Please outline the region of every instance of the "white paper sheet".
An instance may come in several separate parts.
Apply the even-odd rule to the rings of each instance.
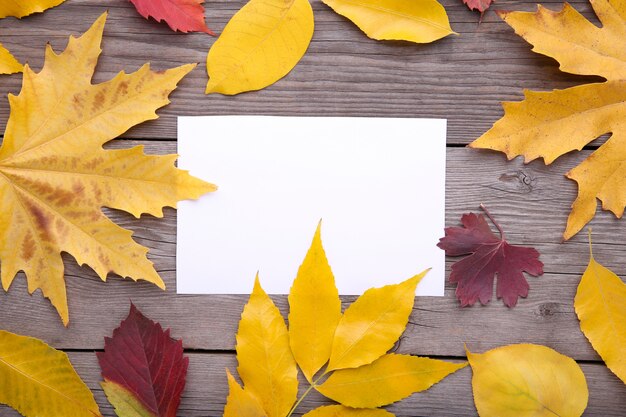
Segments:
[[[445,203],[445,153],[446,121],[429,119],[268,117],[264,116],[208,116],[178,118],[178,135],[179,167],[190,170],[192,174],[220,186],[218,191],[202,197],[199,201],[187,201],[179,203],[177,249],[177,292],[187,294],[249,294],[258,270],[263,288],[270,294],[287,294],[310,244],[318,223],[322,219],[322,240],[341,295],[358,295],[368,288],[400,282],[429,267],[431,271],[418,287],[417,295],[444,295],[444,252],[435,246],[439,237],[443,236]]]

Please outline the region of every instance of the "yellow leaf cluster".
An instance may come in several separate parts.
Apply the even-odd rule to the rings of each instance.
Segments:
[[[474,400],[478,413],[481,417],[578,417],[585,411],[588,399],[588,390],[584,374],[574,360],[544,346],[528,344],[518,344],[497,348],[481,354],[474,353],[467,351],[467,357],[473,373],[472,384]]]
[[[586,19],[568,4],[559,12],[553,12],[540,6],[536,13],[514,12],[500,13],[503,18],[516,32],[534,46],[533,51],[555,58],[559,62],[561,71],[584,75],[598,75],[605,78],[605,82],[587,84],[562,90],[547,92],[525,91],[525,101],[503,104],[505,114],[491,129],[472,143],[471,147],[503,151],[509,159],[523,154],[526,162],[542,157],[547,165],[566,152],[582,149],[589,142],[606,133],[612,134],[608,141],[578,166],[567,173],[567,177],[578,183],[578,193],[567,222],[564,238],[569,239],[581,230],[595,215],[598,198],[602,201],[602,207],[621,218],[626,204],[626,148],[626,39],[626,2],[619,0],[592,0],[591,3],[603,26],[599,28]]]
[[[574,305],[576,313],[580,321],[581,330],[589,340],[594,348],[606,363],[607,367],[626,384],[626,284],[613,272],[600,264],[595,260],[591,251],[591,236],[590,238],[590,261],[582,277],[577,290]]]
[[[318,226],[309,250],[297,274],[289,295],[289,329],[271,299],[262,289],[257,278],[250,298],[243,311],[237,335],[238,372],[243,384],[243,389],[228,372],[230,392],[224,412],[225,417],[243,416],[250,417],[289,417],[312,388],[342,405],[323,407],[306,414],[311,417],[349,416],[360,417],[383,417],[392,415],[379,407],[398,401],[416,392],[425,390],[457,370],[467,365],[405,355],[387,353],[404,331],[413,308],[416,286],[427,271],[398,284],[368,290],[342,313],[340,300],[331,269],[324,251]],[[298,400],[297,368],[300,367],[310,386]]]
[[[102,145],[137,124],[157,117],[155,110],[169,103],[168,96],[178,82],[195,66],[189,65],[158,73],[151,71],[147,64],[133,74],[120,73],[112,80],[96,85],[90,83],[100,52],[100,46],[106,15],[102,15],[80,39],[71,37],[67,49],[57,56],[48,45],[43,69],[38,74],[25,65],[22,92],[17,96],[9,95],[11,112],[0,151],[0,244],[1,278],[3,287],[7,292],[19,270],[27,275],[29,293],[41,288],[45,297],[49,298],[66,325],[69,319],[61,251],[71,254],[79,264],[89,264],[104,281],[111,271],[123,277],[148,280],[164,289],[163,282],[146,256],[148,250],[131,239],[132,233],[116,225],[101,212],[103,206],[127,211],[138,218],[143,212],[161,217],[163,206],[175,206],[178,200],[197,197],[216,188],[174,167],[176,155],[150,156],[144,154],[142,147],[117,150],[103,150]]]
[[[8,405],[17,410],[26,417],[57,417],[62,416],[85,417],[97,417],[102,416],[91,392],[74,370],[66,354],[56,350],[39,340],[0,330],[0,402]]]

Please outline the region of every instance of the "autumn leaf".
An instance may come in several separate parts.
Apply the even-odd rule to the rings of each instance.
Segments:
[[[597,262],[594,258],[591,249],[591,232],[589,232],[590,260],[579,284],[574,303],[575,310],[580,322],[581,329],[611,371],[626,384],[626,284],[614,273]]]
[[[588,391],[584,374],[576,362],[572,359],[544,346],[529,344],[518,344],[497,348],[481,354],[466,352],[473,373],[472,384],[475,405],[481,417],[573,417],[582,415],[587,405]]]
[[[472,143],[471,147],[497,150],[506,153],[508,160],[523,154],[526,163],[541,157],[547,165],[562,155],[574,150],[580,150],[587,144],[603,134],[612,133],[611,138],[578,166],[567,173],[567,177],[578,183],[578,195],[572,206],[563,239],[569,239],[581,230],[595,215],[597,204],[596,199],[601,199],[603,209],[611,211],[620,219],[626,205],[626,185],[622,179],[626,177],[626,130],[623,121],[626,111],[626,3],[618,0],[594,0],[590,1],[603,26],[599,28],[587,20],[567,3],[560,12],[553,12],[540,6],[536,13],[518,12],[505,12],[499,14],[516,32],[534,46],[534,51],[551,57],[559,61],[561,71],[583,75],[597,75],[607,79],[602,83],[592,83],[550,92],[525,91],[525,100],[515,103],[503,102],[504,116],[492,128]]]
[[[212,35],[216,35],[206,26],[203,5],[204,0],[130,0],[141,15],[147,19],[150,17],[154,18],[157,22],[165,21],[172,30],[184,32],[204,32]]]
[[[11,74],[15,73],[22,72],[23,67],[7,49],[0,43],[0,74]]]
[[[472,306],[478,299],[483,304],[487,304],[491,300],[495,276],[498,276],[496,291],[497,298],[502,298],[505,305],[513,308],[517,303],[518,297],[524,297],[528,295],[529,286],[524,276],[523,271],[535,276],[543,275],[543,264],[539,259],[539,253],[533,248],[510,245],[505,239],[503,230],[486,209],[481,204],[481,207],[496,226],[500,234],[500,238],[496,237],[491,231],[482,214],[478,215],[471,213],[464,214],[461,219],[462,227],[451,227],[445,228],[445,237],[441,238],[437,246],[446,251],[446,256],[454,256],[471,255],[453,264],[449,281],[457,283],[456,294],[462,306]]]
[[[463,3],[467,5],[467,7],[471,10],[478,10],[481,14],[482,15],[490,6],[493,1],[494,0],[463,0]]]
[[[209,79],[206,89],[206,94],[217,93],[232,95],[247,91],[262,89],[284,77],[297,63],[305,53],[312,38],[314,27],[314,19],[313,12],[308,0],[251,0],[234,15],[210,50],[207,57],[207,68]]]
[[[51,347],[40,340],[0,330],[0,403],[6,404],[15,409],[27,417],[56,417],[61,416],[84,417],[97,417],[102,416],[91,392],[73,368],[66,354]]]
[[[158,417],[176,417],[176,412],[180,403],[181,395],[184,388],[189,359],[183,356],[182,341],[171,339],[169,330],[163,331],[161,325],[145,317],[132,303],[128,316],[113,333],[113,338],[105,338],[105,352],[96,352],[104,380],[102,386],[108,399],[115,408],[117,415],[121,417],[137,416]]]
[[[91,80],[100,50],[100,44],[106,15],[102,15],[87,33],[77,39],[72,37],[65,52],[57,56],[48,45],[44,68],[38,74],[25,65],[23,87],[19,96],[9,95],[11,111],[0,153],[0,193],[2,200],[0,211],[0,252],[2,285],[7,292],[18,270],[24,271],[28,280],[29,293],[41,288],[44,296],[49,298],[66,325],[69,320],[61,252],[71,253],[79,264],[89,264],[104,281],[110,271],[124,277],[147,280],[164,289],[163,282],[146,256],[147,249],[131,240],[132,233],[114,224],[100,210],[104,206],[127,211],[137,217],[145,212],[162,218],[162,206],[175,206],[178,200],[197,197],[216,188],[175,168],[176,155],[146,156],[141,147],[118,150],[103,150],[101,145],[143,121],[156,118],[155,110],[169,102],[167,97],[181,78],[194,67],[189,65],[159,73],[151,71],[147,64],[133,74],[120,73],[111,81],[92,86]]]
[[[258,399],[255,395],[244,389],[239,385],[228,369],[227,370],[227,374],[229,390],[229,395],[227,398],[223,416],[226,417],[267,417]]]
[[[47,9],[57,6],[64,2],[66,0],[12,0],[6,1],[6,0],[0,3],[0,18],[13,17],[21,18],[29,15],[35,13],[43,12]]]
[[[402,40],[420,43],[429,43],[455,33],[451,29],[447,14],[443,6],[435,0],[422,0],[418,2],[402,0],[321,0],[339,14],[351,20],[370,38],[378,40]]]
[[[322,406],[307,413],[302,417],[393,417],[395,415],[383,409],[356,409],[339,405],[331,405],[329,406]]]

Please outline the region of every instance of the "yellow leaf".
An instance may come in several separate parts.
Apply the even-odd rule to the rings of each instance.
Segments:
[[[399,284],[386,286],[381,288],[369,289],[350,306],[346,310],[338,325],[333,342],[330,360],[326,373],[334,370],[358,367],[369,364],[383,355],[390,349],[404,331],[413,308],[416,286],[426,274],[427,270]]]
[[[302,417],[393,417],[395,415],[383,409],[356,409],[347,407],[340,405],[332,405],[330,406],[322,406],[307,413]]]
[[[594,348],[606,363],[607,367],[626,384],[626,284],[613,272],[596,262],[591,251],[591,235],[590,237],[590,260],[579,284],[574,304],[577,315],[580,321],[581,330],[589,340]]]
[[[227,370],[227,374],[229,389],[229,394],[226,403],[223,416],[226,417],[265,417],[266,415],[258,399],[248,391],[244,390],[237,382],[231,374],[229,370]]]
[[[39,340],[32,338],[18,335],[4,331],[0,331],[0,403],[7,404],[17,410],[26,417],[57,417],[61,416],[84,417],[96,417],[101,415],[92,393],[80,378],[73,368],[66,354],[51,347]]]
[[[0,74],[11,74],[15,73],[22,72],[23,67],[5,47],[0,43]]]
[[[252,294],[243,311],[236,339],[236,348],[239,365],[238,372],[244,384],[244,388],[259,399],[268,417],[284,417],[295,402],[298,390],[297,371],[297,366],[290,349],[288,331],[282,316],[270,298],[261,287],[257,276]]]
[[[321,222],[316,231],[310,248],[300,268],[292,286],[289,296],[290,311],[289,316],[289,332],[291,349],[295,359],[308,381],[311,382],[314,375],[329,360],[334,334],[341,317],[341,303],[335,283],[334,277],[321,242]]]
[[[419,43],[429,43],[454,33],[451,29],[447,14],[443,6],[435,0],[321,0],[336,12],[354,22],[369,37],[378,40],[404,40]]]
[[[111,271],[123,277],[148,280],[164,289],[164,284],[146,255],[147,249],[131,240],[132,233],[114,224],[100,211],[103,206],[124,210],[138,217],[144,212],[161,217],[163,205],[175,207],[177,200],[197,197],[216,188],[175,168],[176,155],[146,156],[141,147],[118,150],[103,150],[102,145],[137,124],[157,117],[155,110],[169,103],[168,96],[183,76],[193,69],[193,64],[158,73],[151,71],[148,65],[131,74],[120,73],[111,81],[92,86],[91,79],[97,62],[106,15],[102,15],[87,33],[77,39],[72,37],[65,52],[57,55],[48,46],[44,68],[37,74],[25,65],[22,91],[19,96],[9,95],[11,111],[0,153],[0,245],[1,277],[4,290],[8,290],[17,272],[21,270],[27,275],[29,293],[41,288],[44,296],[49,298],[66,325],[69,321],[61,251],[71,254],[79,264],[89,264],[104,281]]]
[[[475,405],[481,417],[573,417],[582,415],[587,405],[588,391],[584,374],[574,360],[544,346],[528,344],[517,344],[494,349],[482,354],[467,352],[468,359],[473,372],[472,385]]]
[[[0,4],[0,18],[4,18],[9,16],[21,18],[31,14],[45,11],[45,10],[59,5],[66,0],[3,0]]]
[[[152,412],[148,411],[144,405],[139,401],[135,395],[122,386],[114,382],[108,381],[100,382],[109,403],[114,407],[116,415],[120,417],[156,417]]]
[[[534,45],[533,50],[559,60],[563,71],[586,75],[600,75],[608,80],[603,83],[595,83],[549,92],[525,92],[525,100],[518,103],[503,103],[505,114],[493,127],[469,146],[476,148],[484,148],[505,152],[509,160],[522,154],[527,162],[542,157],[547,165],[560,156],[573,150],[579,150],[602,134],[613,133],[612,138],[591,156],[566,175],[578,183],[579,192],[568,220],[564,238],[569,239],[581,230],[595,215],[598,197],[603,203],[603,207],[621,218],[626,204],[626,186],[621,179],[626,177],[626,169],[622,166],[626,159],[622,138],[626,135],[623,121],[626,114],[626,8],[621,0],[593,0],[592,5],[603,26],[598,28],[566,4],[561,12],[553,12],[540,6],[536,13],[518,12],[500,13],[504,20],[515,29],[516,33]]]
[[[373,408],[387,405],[407,397],[414,393],[426,390],[450,374],[465,367],[467,363],[456,364],[438,360],[407,355],[387,354],[370,364],[354,369],[336,370],[324,383],[317,387],[318,391],[327,397],[346,406],[357,408]]]
[[[206,93],[219,93],[232,95],[247,91],[258,90],[274,83],[286,75],[297,63],[305,53],[312,38],[314,27],[313,12],[308,0],[250,0],[243,8],[236,13],[226,26],[222,34],[209,51],[207,58],[207,69],[209,77]]]

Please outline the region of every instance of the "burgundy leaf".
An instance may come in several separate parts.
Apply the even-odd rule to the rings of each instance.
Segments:
[[[497,298],[502,298],[505,305],[512,308],[516,305],[519,296],[524,297],[528,295],[529,286],[524,276],[523,271],[535,276],[543,274],[543,264],[539,259],[539,252],[533,248],[510,245],[504,238],[504,232],[482,205],[481,206],[487,215],[497,227],[501,235],[500,239],[494,235],[482,214],[478,215],[472,213],[464,214],[461,219],[462,227],[451,227],[445,228],[445,237],[441,238],[437,246],[446,251],[446,256],[455,256],[470,255],[452,265],[450,277],[451,282],[457,283],[456,294],[462,306],[472,305],[478,300],[484,305],[492,299],[493,285],[496,273],[498,277],[496,292]]]
[[[478,10],[481,14],[485,12],[490,6],[493,1],[494,0],[463,0],[463,3],[467,5],[470,10]]]
[[[182,341],[171,339],[169,329],[164,332],[160,325],[143,316],[132,303],[129,315],[113,333],[113,338],[105,338],[105,351],[97,353],[103,377],[107,383],[116,383],[134,396],[149,412],[159,417],[175,417],[184,387],[189,359],[183,356]]]

